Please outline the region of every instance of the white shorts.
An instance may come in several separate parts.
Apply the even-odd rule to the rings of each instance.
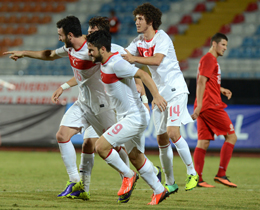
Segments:
[[[140,114],[133,113],[128,115],[123,118],[117,123],[110,127],[103,135],[106,140],[114,147],[124,144],[127,152],[129,154],[135,146],[140,152],[144,153],[145,149],[145,141],[144,132],[149,123],[150,117],[148,111],[146,111]]]
[[[85,130],[84,135],[84,139],[91,138],[99,138],[99,135],[97,134],[92,126],[90,126]]]
[[[184,93],[174,97],[174,98],[167,102],[167,109],[163,112],[160,111],[156,105],[154,109],[153,110],[153,118],[156,131],[157,135],[163,134],[167,132],[167,127],[170,126],[181,126],[181,124],[186,124],[193,121],[188,111],[187,106],[188,98],[188,94]]]
[[[94,114],[90,107],[86,106],[85,105],[84,110],[78,105],[80,104],[76,101],[67,111],[64,115],[61,121],[60,126],[74,127],[81,128],[81,132],[85,130],[87,128],[92,125],[92,126],[97,134],[97,135],[101,136],[106,130],[114,124],[116,123],[116,117],[115,113],[113,109],[105,111],[97,115]]]

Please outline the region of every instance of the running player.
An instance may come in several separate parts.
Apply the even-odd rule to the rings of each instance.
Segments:
[[[53,93],[52,100],[57,103],[59,97],[65,89],[78,85],[79,89],[79,94],[78,99],[73,105],[65,114],[61,120],[60,127],[56,135],[62,158],[67,170],[69,176],[69,180],[64,191],[57,196],[60,197],[65,197],[76,191],[80,192],[79,197],[86,200],[90,198],[89,191],[84,191],[83,186],[81,182],[76,163],[76,154],[75,149],[70,140],[73,135],[83,131],[88,127],[92,125],[98,135],[102,135],[103,132],[116,122],[115,110],[110,107],[109,98],[105,93],[103,84],[100,75],[100,64],[93,64],[90,57],[88,55],[87,43],[84,35],[82,35],[81,26],[77,17],[73,16],[67,16],[67,17],[57,22],[59,40],[65,43],[64,47],[54,50],[32,51],[13,51],[3,53],[5,54],[11,54],[9,57],[15,61],[20,58],[27,57],[49,61],[69,56],[72,69],[74,73],[74,78],[65,83]],[[120,150],[119,152],[125,153],[124,155],[126,164],[128,164],[128,159],[126,154],[124,150]],[[87,147],[91,150],[94,146],[90,140]],[[82,157],[86,161],[87,158],[92,159],[93,153],[90,153],[89,157]],[[83,166],[86,168],[93,167],[91,162],[88,166]]]
[[[167,103],[159,93],[153,81],[150,77],[149,74],[141,70],[125,61],[118,52],[113,54],[111,51],[111,36],[109,32],[104,30],[99,30],[87,36],[88,41],[89,55],[92,56],[92,60],[94,63],[101,62],[101,77],[105,87],[106,92],[109,96],[112,103],[115,106],[118,122],[112,126],[100,137],[96,143],[96,151],[111,167],[122,173],[124,177],[121,188],[118,192],[118,196],[123,196],[130,193],[131,194],[138,178],[138,174],[130,169],[119,157],[117,152],[112,148],[124,143],[131,162],[139,172],[141,176],[153,190],[153,196],[150,205],[157,205],[167,197],[169,196],[169,192],[163,186],[153,171],[153,166],[147,158],[145,158],[144,153],[145,139],[143,133],[149,122],[150,118],[149,113],[141,101],[135,85],[134,77],[141,78],[142,82],[147,86],[154,98],[153,103],[157,105],[161,111],[165,110]]]
[[[187,176],[185,190],[191,190],[197,186],[198,176],[194,168],[190,152],[189,147],[185,140],[180,134],[180,128],[181,124],[186,124],[192,121],[187,109],[187,102],[189,92],[182,73],[180,69],[172,41],[168,35],[162,30],[158,30],[161,23],[161,11],[149,3],[144,3],[136,8],[133,13],[135,17],[137,30],[140,35],[132,41],[132,43],[126,48],[127,54],[123,55],[124,59],[131,63],[136,62],[142,64],[147,65],[152,75],[152,77],[159,90],[160,94],[164,97],[168,104],[167,108],[164,112],[160,112],[159,107],[155,107],[153,112],[155,128],[157,133],[157,139],[159,147],[160,158],[161,164],[165,174],[166,186],[170,193],[174,193],[178,191],[178,186],[175,182],[173,171],[173,152],[169,138],[171,139],[187,168]]]
[[[100,137],[96,133],[94,129],[90,125],[87,129],[84,134],[84,141],[82,145],[81,161],[79,166],[80,176],[82,180],[85,192],[89,192],[90,182],[92,169],[94,164],[94,147],[96,140]],[[88,34],[92,33],[98,30],[105,30],[109,31],[109,20],[105,17],[101,17],[97,16],[90,19],[89,22]],[[123,146],[121,146],[116,148],[122,160],[129,166],[128,156]],[[82,189],[70,193],[66,197],[77,199],[84,199],[84,193]],[[149,109],[148,101],[146,97],[142,82],[136,79],[136,83],[137,83],[141,86],[142,98],[144,105]],[[111,51],[116,52],[125,53],[124,48],[120,46],[115,44],[111,44]],[[59,98],[63,90],[57,89],[52,97],[54,101]],[[161,170],[158,166],[154,167],[154,171],[161,181]],[[119,203],[124,202],[128,202],[128,197],[121,196],[118,200]],[[74,80],[74,84],[77,85],[75,77],[70,80],[70,82]]]
[[[217,61],[218,57],[223,55],[227,47],[228,38],[224,34],[216,33],[211,39],[211,47],[208,53],[201,58],[198,69],[196,93],[196,97],[194,105],[194,112],[192,115],[193,120],[197,119],[198,139],[197,145],[194,152],[194,158],[195,168],[199,176],[199,180],[198,187],[216,187],[209,184],[202,179],[202,175],[205,157],[206,152],[211,140],[214,140],[214,134],[219,135],[224,135],[225,141],[221,149],[220,156],[220,163],[218,172],[214,179],[215,182],[223,184],[229,187],[237,187],[237,185],[233,183],[227,178],[226,173],[227,168],[232,155],[233,149],[237,139],[233,125],[228,115],[224,110],[227,106],[226,104],[222,102],[221,93],[229,99],[230,99],[233,93],[229,90],[221,87],[221,72],[220,67]]]

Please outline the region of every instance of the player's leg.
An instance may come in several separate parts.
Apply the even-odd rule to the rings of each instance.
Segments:
[[[64,115],[61,121],[59,130],[58,131],[56,135],[56,136],[61,154],[61,156],[65,165],[67,172],[69,176],[69,180],[64,191],[57,196],[60,197],[64,197],[72,192],[77,190],[79,187],[77,183],[80,181],[80,177],[78,171],[76,161],[76,152],[74,147],[71,141],[70,140],[72,136],[80,132],[87,125],[81,117],[82,116],[82,112],[77,103],[76,101],[69,109]]]
[[[234,127],[228,115],[224,110],[225,109],[217,109],[213,110],[207,110],[200,114],[199,118],[202,118],[208,128],[217,135],[224,135],[226,140],[225,141],[223,145],[221,150],[220,161],[219,171],[218,172],[214,179],[215,182],[223,184],[230,187],[237,187],[237,185],[233,184],[226,176],[226,170],[232,154],[234,146],[237,140],[235,133]],[[214,139],[213,134],[211,139]]]
[[[180,94],[172,99],[172,100],[168,102],[167,128],[167,134],[174,144],[176,148],[178,153],[186,166],[188,175],[186,181],[187,181],[186,185],[185,190],[190,190],[196,187],[197,185],[198,180],[198,176],[195,170],[193,163],[192,158],[189,147],[186,141],[180,134],[180,128],[181,124],[186,124],[190,122],[192,122],[192,120],[189,113],[187,109],[187,102],[188,98],[187,94]]]
[[[227,178],[226,173],[227,168],[233,153],[234,146],[237,140],[237,137],[235,133],[231,133],[233,134],[229,134],[225,135],[225,141],[221,149],[220,156],[220,163],[218,172],[215,178],[214,177],[215,182],[223,184],[230,187],[237,187],[237,185],[233,183]]]
[[[74,190],[76,183],[80,181],[80,179],[77,167],[76,160],[76,152],[74,147],[70,139],[73,135],[77,134],[80,130],[80,128],[73,128],[64,126],[60,126],[60,127],[56,135],[62,159],[66,168],[67,172],[69,176],[69,180],[64,191],[57,196],[60,197],[64,197],[68,194]]]
[[[167,132],[170,138],[174,144],[176,148],[179,155],[186,166],[187,170],[187,174],[186,185],[185,190],[191,190],[197,186],[198,180],[198,176],[195,170],[193,163],[192,158],[189,147],[187,143],[184,138],[180,135],[180,127],[174,126],[168,126],[167,128]]]
[[[157,140],[159,148],[159,156],[162,168],[165,175],[165,184],[170,193],[174,193],[178,191],[178,186],[175,182],[173,170],[173,154],[172,147],[169,140],[169,137],[166,131],[167,116],[168,114],[167,110],[163,112],[162,112],[157,108],[159,107],[155,107],[153,110],[153,118],[155,127],[157,134]]]
[[[210,140],[203,140],[199,138],[197,142],[196,148],[195,148],[193,157],[195,166],[195,169],[199,176],[199,180],[197,186],[199,187],[214,188],[215,186],[209,184],[205,181],[203,180],[202,176],[205,160],[205,158],[206,152],[210,143]]]
[[[207,113],[207,110],[206,110],[198,116],[197,121],[197,128],[198,138],[197,145],[194,152],[194,159],[195,169],[198,173],[199,177],[198,187],[204,187],[211,188],[216,186],[214,186],[209,184],[205,181],[203,180],[202,176],[205,160],[205,155],[210,143],[210,140],[214,140],[214,133],[211,127],[212,122],[207,119],[210,114]]]
[[[114,126],[113,126],[97,140],[96,145],[96,150],[100,157],[104,159],[106,163],[119,172],[123,174],[124,177],[121,189],[117,192],[119,196],[129,192],[134,186],[133,186],[137,179],[138,179],[138,175],[127,166],[120,157],[119,155],[113,147],[117,146],[116,143],[116,139],[114,145],[111,145],[106,139],[110,134],[112,137],[116,134],[112,134],[112,130],[115,129],[115,133],[121,128],[117,126],[118,124]],[[126,177],[127,181],[125,184],[124,182]],[[128,186],[123,186],[124,184]],[[112,142],[112,140],[109,141]]]
[[[90,199],[90,190],[89,190],[91,178],[92,169],[94,165],[94,151],[95,143],[99,137],[91,126],[89,126],[85,131],[84,136],[84,140],[82,146],[82,150],[80,164],[79,166],[80,178],[82,182],[83,183],[79,183],[82,185],[80,190],[70,193],[67,197],[75,199],[81,199],[86,200]]]
[[[170,193],[168,191],[161,183],[156,175],[153,170],[153,165],[144,155],[137,147],[133,147],[133,148],[129,154],[129,157],[131,162],[138,171],[140,175],[145,181],[153,190],[152,201],[148,204],[152,205],[156,205],[163,201],[166,197],[168,197]]]

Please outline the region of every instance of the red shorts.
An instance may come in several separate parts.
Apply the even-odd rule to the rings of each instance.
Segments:
[[[214,140],[214,134],[218,135],[216,136],[223,135],[231,134],[235,133],[234,127],[228,115],[224,109],[220,109],[212,110],[214,109],[209,109],[202,112],[197,119],[198,140]]]

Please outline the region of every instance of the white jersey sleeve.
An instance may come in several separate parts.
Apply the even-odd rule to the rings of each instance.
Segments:
[[[138,70],[138,68],[132,65],[128,62],[122,59],[123,60],[118,60],[118,61],[114,63],[113,68],[115,73],[117,77],[122,78],[130,78],[134,77],[134,76]]]
[[[134,39],[126,49],[130,52],[130,54],[134,55],[135,56],[139,56],[139,53],[137,47],[137,41],[139,37],[138,35],[138,37]]]
[[[126,52],[122,46],[115,44],[111,43],[111,52],[114,53],[119,52],[120,56],[122,54],[126,54]]]
[[[68,48],[65,47],[65,44],[64,46],[55,50],[55,52],[58,56],[63,57],[68,57]]]
[[[165,35],[163,34],[159,34],[159,35],[156,39],[155,47],[154,52],[154,54],[158,53],[162,54],[166,56],[168,54],[169,46],[169,41],[168,37],[162,35]]]

